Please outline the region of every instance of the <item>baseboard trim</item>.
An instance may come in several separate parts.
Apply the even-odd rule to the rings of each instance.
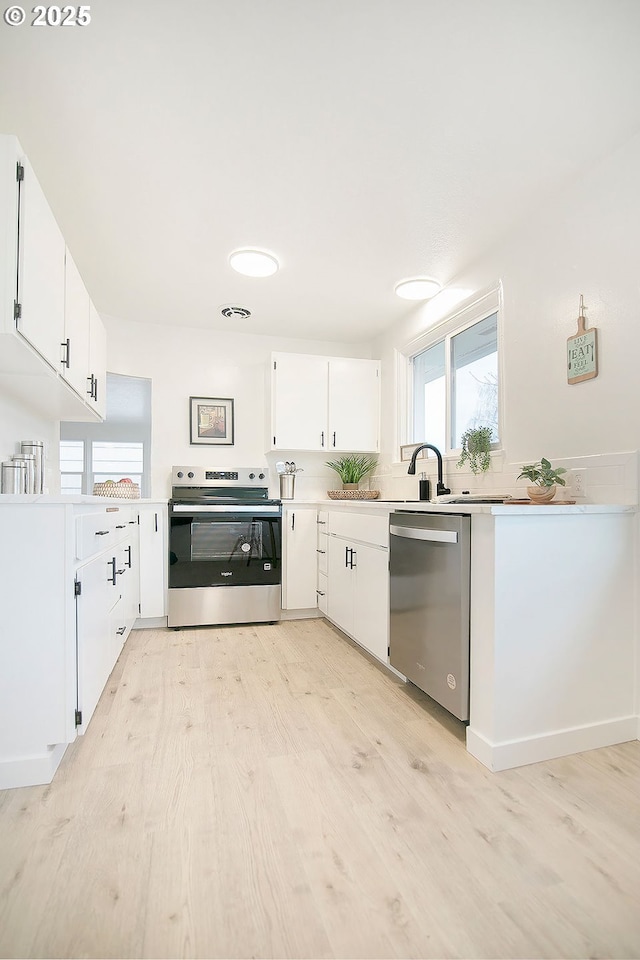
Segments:
[[[61,761],[68,744],[64,743],[47,747],[45,754],[21,758],[0,760],[0,789],[7,789],[45,784],[50,783]]]
[[[493,743],[481,734],[475,731],[471,725],[467,728],[466,743],[468,752],[487,767],[494,772],[543,761],[629,741],[639,739],[639,717],[631,716],[602,723],[564,730],[537,737],[498,743]]]
[[[154,629],[167,627],[167,616],[162,617],[148,618],[137,618],[133,625],[133,629]]]

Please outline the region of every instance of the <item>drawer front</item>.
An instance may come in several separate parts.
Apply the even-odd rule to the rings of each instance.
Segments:
[[[82,515],[76,518],[76,558],[84,560],[103,550],[110,548],[131,534],[132,527],[137,524],[137,515],[133,509],[129,507],[121,508],[108,508],[101,512]]]
[[[330,534],[377,546],[389,547],[389,534],[388,530],[389,522],[387,514],[379,516],[352,513],[348,510],[329,512],[328,530]]]
[[[327,578],[326,574],[320,573],[318,575],[318,587],[317,591],[318,603],[318,607],[321,612],[326,615],[327,611]]]

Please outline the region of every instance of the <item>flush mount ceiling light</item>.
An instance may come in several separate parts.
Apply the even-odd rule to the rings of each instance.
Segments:
[[[412,300],[426,300],[431,298],[440,291],[441,287],[440,283],[433,279],[425,277],[416,277],[403,280],[396,284],[394,289],[396,294],[403,299]]]
[[[273,275],[279,268],[278,260],[272,255],[266,252],[255,249],[241,249],[233,252],[229,258],[229,263],[234,270],[246,276],[255,277],[265,277]]]

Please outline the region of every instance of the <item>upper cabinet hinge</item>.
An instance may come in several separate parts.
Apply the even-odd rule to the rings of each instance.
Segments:
[[[75,725],[76,727],[81,726],[83,721],[82,718],[82,711],[76,708],[75,713]]]
[[[16,169],[16,179],[19,183],[24,180],[24,166],[18,162]]]
[[[277,366],[277,362],[275,361],[273,361],[273,369],[276,370]]]
[[[75,582],[74,580],[74,596],[76,596],[77,597],[81,595],[81,581],[76,580]]]
[[[18,323],[21,318],[21,303],[14,299],[14,318],[16,326],[18,326]]]

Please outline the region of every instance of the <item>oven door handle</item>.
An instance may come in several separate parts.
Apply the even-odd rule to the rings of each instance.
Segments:
[[[197,505],[175,504],[171,507],[172,514],[183,513],[188,513],[194,515],[199,515],[205,513],[224,513],[228,514],[245,513],[249,513],[257,516],[266,514],[271,515],[281,515],[281,507],[277,505],[263,506],[257,504],[251,505],[243,505],[230,503],[227,505]]]

